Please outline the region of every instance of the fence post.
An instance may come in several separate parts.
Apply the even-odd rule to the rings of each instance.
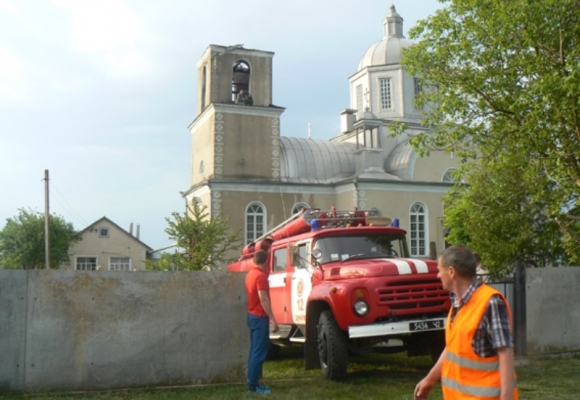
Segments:
[[[515,350],[515,354],[519,356],[527,354],[526,337],[526,298],[525,275],[525,268],[523,263],[519,260],[516,263],[514,282],[514,331],[515,335],[514,340]]]

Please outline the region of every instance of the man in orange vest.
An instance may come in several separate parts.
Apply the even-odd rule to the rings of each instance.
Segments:
[[[472,252],[465,246],[458,245],[447,248],[441,255],[438,262],[439,277],[445,289],[450,291],[452,305],[446,323],[446,346],[438,361],[423,380],[416,385],[413,397],[417,400],[426,400],[435,384],[440,378],[444,399],[518,399],[514,365],[513,340],[511,325],[511,313],[508,303],[502,294],[476,278],[476,263]]]

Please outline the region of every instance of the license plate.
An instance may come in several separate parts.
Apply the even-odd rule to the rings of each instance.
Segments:
[[[437,329],[444,329],[444,320],[431,320],[427,321],[411,322],[409,325],[409,330],[412,331],[428,330]]]

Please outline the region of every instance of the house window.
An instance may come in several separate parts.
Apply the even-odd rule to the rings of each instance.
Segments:
[[[392,108],[391,87],[391,78],[379,78],[380,87],[380,91],[381,109],[386,110]]]
[[[255,202],[250,204],[246,209],[246,232],[245,239],[246,243],[250,243],[264,234],[265,230],[266,211],[263,205]]]
[[[292,215],[299,213],[302,209],[306,208],[310,208],[308,204],[302,202],[298,202],[300,203],[297,203],[292,207],[291,214]]]
[[[415,77],[413,78],[414,82],[414,96],[415,106],[417,109],[421,109],[421,107],[417,107],[416,104],[417,101],[421,94],[423,90],[422,85],[419,79]]]
[[[362,114],[363,110],[363,96],[362,85],[358,85],[356,88],[356,94],[357,106],[357,110],[359,114]]]
[[[76,257],[76,270],[87,271],[96,270],[97,264],[97,258],[95,257]]]
[[[443,182],[448,182],[452,183],[455,181],[453,177],[453,171],[455,171],[455,168],[448,168],[444,173],[442,179]]]
[[[428,240],[427,233],[427,219],[426,208],[424,204],[418,202],[413,204],[412,205],[410,211],[410,238],[411,256],[423,256],[427,255],[427,244]]]
[[[235,102],[240,91],[244,90],[245,93],[249,93],[250,81],[250,77],[251,73],[248,63],[242,60],[239,60],[234,63],[232,74],[232,101]]]
[[[99,237],[109,237],[109,228],[99,228]]]
[[[110,260],[109,269],[113,271],[130,271],[131,269],[131,259],[128,257],[111,257]]]

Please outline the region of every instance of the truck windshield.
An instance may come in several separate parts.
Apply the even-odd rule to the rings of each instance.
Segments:
[[[393,257],[409,257],[405,236],[399,234],[395,234],[381,233],[383,234],[363,235],[331,236],[318,239],[313,247],[321,250],[321,257],[317,260],[321,264],[339,261],[343,261],[353,258],[370,258]]]

